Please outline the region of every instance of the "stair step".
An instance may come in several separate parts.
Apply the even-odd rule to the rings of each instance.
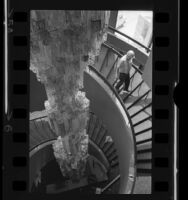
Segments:
[[[35,121],[36,128],[37,126],[38,133],[41,137],[42,138],[42,142],[43,142],[50,139],[48,134],[46,132],[42,124],[42,120],[40,119],[38,120]]]
[[[108,49],[103,47],[101,47],[100,54],[99,54],[97,62],[96,61],[94,67],[99,71],[103,62],[106,55]]]
[[[136,163],[137,161],[137,164],[143,164],[152,163],[152,160],[150,159],[137,159]]]
[[[110,52],[109,53],[106,59],[106,62],[105,62],[101,72],[101,73],[107,80],[107,77],[116,59],[116,55],[115,57],[114,53]]]
[[[147,169],[137,168],[137,176],[142,176],[151,175],[152,171],[151,169]]]
[[[104,137],[106,130],[103,126],[102,126],[96,139],[96,144],[99,145],[99,143],[100,143],[102,138]]]
[[[34,141],[32,137],[30,137],[30,139],[29,144],[30,142],[29,148],[32,149],[35,145],[36,147],[36,143],[37,144],[35,140]]]
[[[37,145],[43,141],[43,138],[38,131],[38,127],[36,125],[35,121],[30,121],[30,133],[35,140],[37,141]]]
[[[114,60],[111,66],[110,67],[107,75],[106,78],[112,85],[115,79],[115,68],[117,64],[118,60],[118,56],[116,55],[114,55]]]
[[[92,119],[93,114],[89,112],[89,118],[87,122],[87,126],[86,127],[87,133],[89,133],[89,130]]]
[[[105,154],[106,156],[110,156],[113,152],[116,152],[116,149],[114,148],[114,144]]]
[[[39,119],[30,121],[30,149],[34,147],[35,146],[39,145],[41,143],[46,141],[47,140],[52,139],[56,137],[55,133],[51,130],[48,120],[48,118],[41,118],[43,119]]]
[[[150,153],[152,152],[152,148],[150,147],[141,149],[138,150],[137,148],[137,154],[141,154]]]
[[[107,130],[102,138],[100,143],[99,144],[100,148],[102,149],[105,143],[107,134],[109,134],[107,132]]]
[[[143,160],[148,159],[152,159],[152,153],[150,148],[150,151],[142,152],[144,153],[138,153],[137,151],[137,160]]]
[[[50,127],[50,129],[55,131],[55,129],[54,120],[50,118],[48,118],[48,122]],[[55,134],[57,137],[56,133]]]
[[[92,135],[94,131],[94,129],[96,125],[97,117],[94,115],[93,114],[89,127],[89,132],[88,133],[89,137],[92,137]]]
[[[49,130],[51,136],[53,137],[57,137],[56,133],[54,133],[56,132],[52,130],[49,123],[47,121],[46,128],[48,130]]]
[[[136,143],[137,147],[145,145],[150,145],[151,147],[152,143],[152,138],[146,138],[148,139],[137,140]]]
[[[91,139],[95,142],[98,135],[100,131],[101,127],[101,122],[100,124],[99,120],[96,120],[98,121],[96,125],[94,131],[93,135],[92,135]]]
[[[111,161],[110,165],[111,167],[115,167],[115,166],[119,165],[119,161],[117,156],[115,159]]]
[[[142,151],[146,149],[152,149],[152,142],[150,141],[145,143],[144,143],[137,145],[136,144],[137,152]]]
[[[57,137],[55,133],[51,130],[49,123],[47,120],[42,120],[41,123],[43,124],[44,130],[48,136],[49,139],[52,139]]]
[[[39,119],[34,122],[37,128],[38,133],[41,137],[43,142],[44,141],[49,139],[48,135],[45,131],[42,125],[42,121],[41,123],[42,120]]]
[[[114,152],[109,156],[107,157],[109,161],[110,162],[116,158],[118,158],[117,152],[116,151]]]
[[[33,130],[30,129],[30,140],[34,141],[37,145],[38,141],[38,140],[35,133],[34,134]]]
[[[112,145],[113,147],[113,142],[106,142],[103,147],[102,149],[104,153],[105,151],[105,155],[108,150],[109,149],[112,147],[113,149]]]
[[[149,163],[137,163],[137,170],[140,169],[138,170],[143,169],[150,169],[151,171],[152,167],[152,162],[147,162]]]

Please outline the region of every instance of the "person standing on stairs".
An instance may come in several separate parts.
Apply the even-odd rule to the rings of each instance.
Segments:
[[[134,51],[130,50],[125,54],[125,55],[121,57],[117,65],[116,70],[116,77],[115,81],[113,85],[114,85],[117,91],[119,91],[120,85],[121,87],[123,83],[124,84],[124,88],[123,91],[125,92],[129,92],[128,90],[130,82],[130,75],[129,75],[132,64],[132,61],[134,57],[135,59],[135,55]]]

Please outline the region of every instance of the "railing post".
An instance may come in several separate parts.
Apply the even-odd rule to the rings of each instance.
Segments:
[[[137,88],[142,85],[144,81],[143,80],[129,93],[123,100],[124,104],[125,102],[126,101],[128,97],[134,93],[134,90],[135,92]]]
[[[129,106],[127,107],[127,111],[128,110],[132,107],[138,102],[146,95],[152,90],[149,90],[141,96],[134,102]]]

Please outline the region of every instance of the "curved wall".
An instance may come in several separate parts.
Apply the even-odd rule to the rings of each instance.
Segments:
[[[103,87],[98,78],[91,75],[89,73],[91,72],[84,72],[84,88],[87,97],[90,101],[90,107],[92,111],[96,114],[105,125],[109,133],[112,137],[114,141],[117,151],[119,159],[120,175],[121,175],[120,182],[120,189],[119,194],[126,194],[126,188],[128,180],[130,163],[131,157],[133,150],[133,142],[130,128],[128,123],[128,119],[121,113],[125,111],[120,110],[120,106],[118,106],[118,100],[112,97],[106,90],[103,82]]]

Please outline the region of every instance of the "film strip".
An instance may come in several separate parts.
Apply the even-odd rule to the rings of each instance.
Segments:
[[[173,93],[178,80],[178,62],[177,58],[178,50],[177,31],[178,17],[178,2],[171,3],[166,6],[160,1],[152,6],[154,16],[153,21],[153,71],[152,124],[153,122],[152,131],[152,194],[148,195],[142,195],[130,196],[134,199],[158,199],[159,197],[163,199],[176,199],[175,182],[177,178],[175,160],[176,149],[173,144],[177,144],[177,136],[173,134],[178,134],[177,129],[177,116],[175,116],[177,111],[174,107]],[[3,195],[4,199],[14,198],[21,199],[26,197],[29,198],[32,196],[29,192],[29,157],[28,153],[29,145],[29,79],[30,37],[30,11],[33,8],[26,9],[17,8],[15,4],[11,11],[7,11],[7,29],[6,31],[7,37],[5,41],[7,46],[5,53],[7,53],[7,61],[5,61],[5,92],[4,109],[5,113],[4,118],[3,151]],[[156,8],[161,2],[160,9]]]

